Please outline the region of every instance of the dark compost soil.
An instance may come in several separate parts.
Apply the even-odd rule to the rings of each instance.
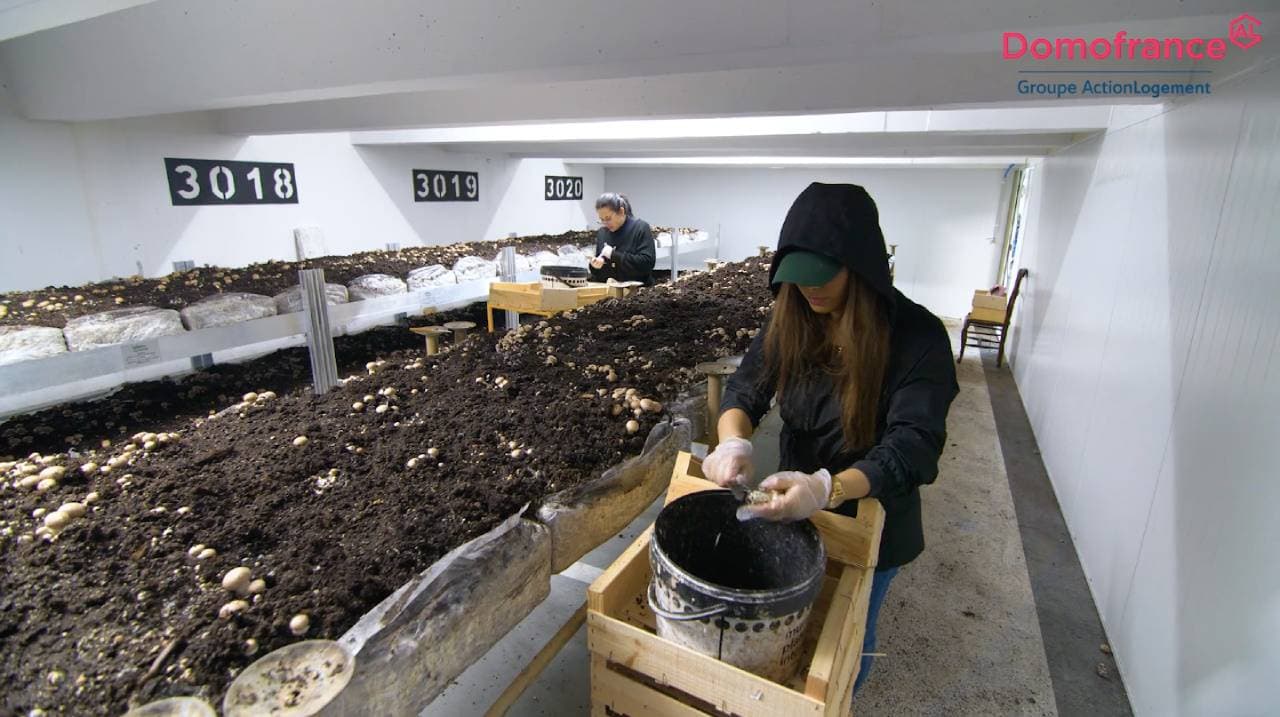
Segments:
[[[249,406],[230,395],[218,416],[186,422],[176,438],[139,436],[125,460],[127,437],[83,431],[87,446],[110,435],[112,447],[23,459],[25,449],[17,454],[0,487],[0,714],[23,714],[34,708],[61,714],[119,713],[129,705],[169,695],[199,694],[216,703],[235,674],[257,657],[297,639],[287,625],[299,612],[310,616],[309,637],[336,638],[389,593],[451,549],[483,533],[525,505],[589,479],[641,450],[646,434],[663,413],[617,414],[612,389],[628,387],[665,403],[693,382],[696,363],[743,351],[771,303],[761,259],[753,259],[521,328],[500,338],[481,333],[429,360],[417,346],[394,352],[327,396],[315,398],[296,380],[307,368],[293,364],[295,386]],[[222,574],[235,566],[247,566],[267,587],[244,612],[220,620],[219,608],[235,597],[220,586]],[[51,541],[32,536],[41,521],[32,512],[83,499],[91,490],[101,497]],[[46,492],[16,488],[26,464],[67,468],[59,484]],[[88,461],[105,465],[112,456],[121,461],[106,473],[79,470]],[[197,543],[218,551],[203,561],[188,555]],[[631,418],[641,424],[633,434],[624,427]],[[128,425],[146,424],[144,413]]]
[[[567,244],[582,246],[594,243],[594,232],[576,231],[553,236],[543,235],[441,246],[411,247],[397,251],[377,250],[342,256],[329,256],[294,262],[273,261],[236,268],[209,266],[147,279],[136,276],[74,287],[65,286],[0,294],[0,303],[6,310],[0,318],[0,325],[34,325],[63,327],[71,318],[127,306],[150,306],[179,309],[214,294],[229,292],[246,292],[272,296],[298,283],[297,270],[324,268],[326,282],[345,284],[363,274],[384,273],[403,278],[413,269],[434,264],[450,267],[460,258],[471,255],[491,259],[505,246],[515,246],[519,252],[530,255],[542,250],[556,251],[558,247]]]
[[[452,267],[458,259],[471,255],[492,260],[505,246],[515,246],[520,253],[531,256],[541,250],[554,252],[562,245],[594,246],[595,231],[570,231],[557,235],[538,235],[440,246],[410,247],[396,251],[378,250],[292,262],[273,261],[236,268],[205,266],[156,278],[129,277],[79,286],[48,287],[38,290],[0,293],[0,325],[35,325],[62,328],[70,319],[126,306],[152,306],[179,310],[208,296],[228,292],[246,292],[272,296],[298,283],[297,270],[324,268],[326,282],[345,284],[364,274],[382,273],[404,278],[413,269],[435,264]],[[653,227],[655,235],[668,228]]]

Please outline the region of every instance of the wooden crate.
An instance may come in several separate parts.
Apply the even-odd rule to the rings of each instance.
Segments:
[[[799,672],[788,684],[779,684],[659,638],[645,595],[651,577],[648,550],[651,526],[588,588],[588,645],[591,656],[591,700],[593,716],[692,715],[847,715],[851,713],[852,688],[859,669],[871,584],[885,513],[877,500],[861,500],[857,519],[819,510],[813,520],[823,538],[828,558],[826,580],[812,611]],[[678,456],[666,502],[687,494],[717,487],[702,478],[698,462],[687,452]]]
[[[548,288],[539,282],[495,282],[490,285],[487,310],[489,332],[494,330],[494,311],[506,310],[549,317],[561,312],[581,308],[607,298],[609,289],[603,284],[591,284],[576,288]]]
[[[577,298],[576,291],[572,289],[549,289],[536,282],[496,282],[491,284],[489,290],[489,303],[492,308],[511,310],[523,313],[533,313],[562,311],[577,308]]]

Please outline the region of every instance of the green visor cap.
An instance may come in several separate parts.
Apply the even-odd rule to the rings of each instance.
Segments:
[[[838,261],[818,253],[798,250],[789,253],[782,258],[772,281],[772,284],[791,283],[803,286],[821,286],[832,280],[839,272],[842,266]]]

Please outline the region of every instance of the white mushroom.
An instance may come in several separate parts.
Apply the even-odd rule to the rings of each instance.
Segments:
[[[304,446],[308,443],[309,439],[305,436],[299,436],[292,440],[292,445],[299,447]]]
[[[230,570],[223,576],[221,584],[223,588],[229,591],[237,593],[244,593],[247,589],[250,583],[252,577],[250,568],[240,566]]]
[[[44,525],[51,530],[59,531],[65,528],[71,521],[71,516],[61,511],[56,511],[46,515],[43,520]]]
[[[309,631],[310,625],[310,618],[305,614],[300,613],[291,618],[289,624],[289,628],[293,635],[298,636],[303,636]]]
[[[635,420],[629,420],[625,426],[627,433],[632,434],[636,433],[640,429],[640,424]]]
[[[219,611],[219,618],[223,620],[228,620],[235,615],[246,610],[250,607],[249,603],[243,600],[237,599],[224,604]]]

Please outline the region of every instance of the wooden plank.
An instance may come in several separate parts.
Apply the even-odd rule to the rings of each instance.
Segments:
[[[592,654],[591,659],[591,714],[595,717],[611,717],[624,714],[629,717],[642,717],[650,715],[661,717],[705,717],[705,713],[609,669],[606,658]]]
[[[862,558],[858,560],[848,561],[848,564],[864,567],[875,567],[878,563],[878,559],[885,516],[883,507],[877,499],[871,498],[864,498],[859,501],[857,515],[853,520],[856,524],[855,533],[858,537],[854,549]]]
[[[837,679],[829,688],[827,703],[837,708],[832,715],[847,715],[851,713],[853,687],[860,669],[869,603],[871,589],[874,577],[874,570],[870,568],[858,568],[850,567],[846,569],[859,575],[858,583],[853,593],[853,606],[846,626],[847,634],[842,640],[845,646],[839,657],[836,670]]]
[[[588,612],[588,647],[591,652],[653,678],[656,682],[696,696],[712,705],[721,712],[764,717],[787,717],[797,715],[820,715],[824,710],[823,702],[715,659],[665,641],[640,629],[596,612]]]
[[[828,689],[833,680],[837,664],[838,650],[846,647],[841,642],[852,606],[857,577],[855,572],[846,567],[839,580],[828,609],[824,613],[822,629],[806,678],[804,692],[811,697],[824,701],[828,700]]]
[[[484,715],[488,717],[499,717],[505,714],[527,688],[542,672],[585,622],[587,607],[585,601],[562,626],[512,681]]]
[[[645,590],[650,576],[648,557],[648,547],[653,528],[649,526],[588,588],[588,605],[590,610],[616,618],[627,600],[631,599],[637,592]]]

